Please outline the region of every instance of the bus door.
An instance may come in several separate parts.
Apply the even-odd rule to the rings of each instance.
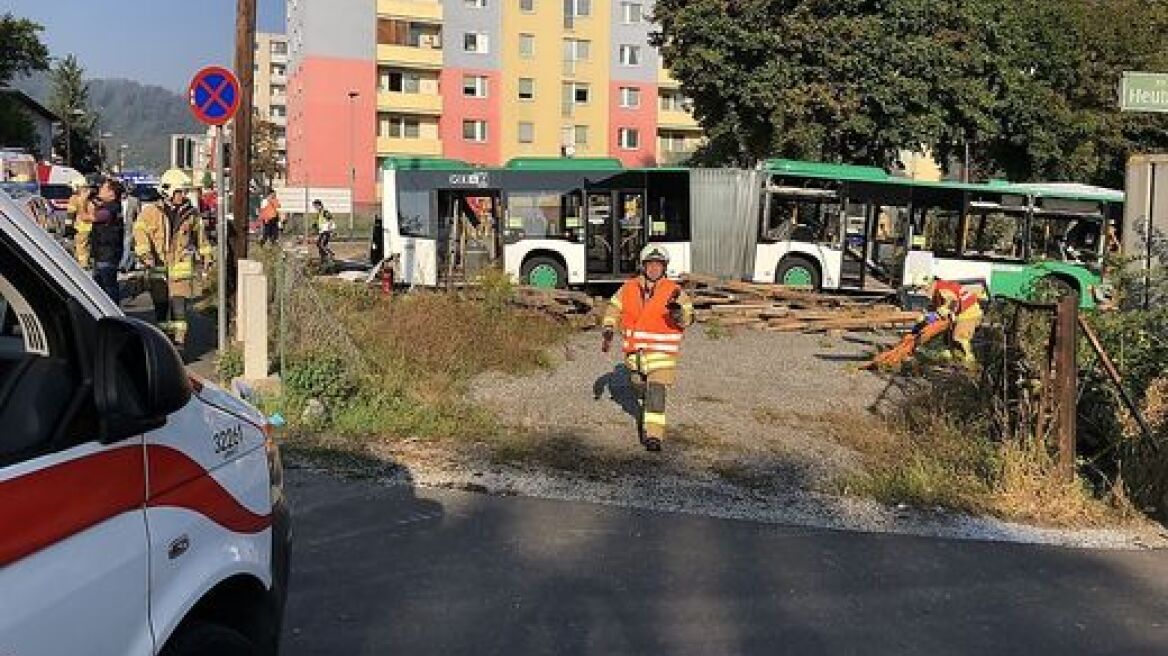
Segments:
[[[847,202],[844,207],[842,246],[843,255],[841,259],[840,286],[844,288],[863,289],[866,281],[870,226],[874,221],[872,214],[873,206],[867,203]]]
[[[591,190],[586,193],[586,257],[588,274],[598,276],[621,277],[635,273],[639,266],[638,260],[641,249],[647,242],[646,193],[641,190]]]

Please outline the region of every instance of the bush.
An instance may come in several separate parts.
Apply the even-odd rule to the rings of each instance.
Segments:
[[[221,350],[218,355],[216,362],[216,372],[220,382],[226,384],[235,379],[243,375],[243,353],[241,348],[234,346],[230,346]]]

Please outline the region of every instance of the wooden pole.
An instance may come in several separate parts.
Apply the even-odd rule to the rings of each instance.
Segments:
[[[237,0],[235,57],[234,69],[241,86],[240,106],[233,122],[232,160],[231,165],[232,206],[234,225],[231,234],[231,264],[228,281],[232,290],[235,284],[233,272],[237,270],[236,262],[247,257],[248,243],[249,204],[251,171],[250,157],[252,137],[255,32],[256,28],[256,0]]]
[[[1078,377],[1077,354],[1078,294],[1066,294],[1059,300],[1056,318],[1054,342],[1054,395],[1056,406],[1056,432],[1058,443],[1058,467],[1060,476],[1067,480],[1073,480],[1075,472],[1077,402],[1078,398],[1077,381]]]

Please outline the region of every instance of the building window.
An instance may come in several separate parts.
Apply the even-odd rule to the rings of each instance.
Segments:
[[[269,92],[272,97],[282,97],[286,95],[286,85],[271,85]]]
[[[463,77],[463,95],[467,97],[486,98],[488,94],[488,78],[484,76],[475,76],[467,75]]]
[[[535,80],[532,78],[519,78],[518,83],[518,96],[520,101],[529,101],[534,100],[535,94]]]
[[[626,24],[638,24],[643,22],[643,6],[641,3],[627,2],[622,2],[621,5],[623,22]]]
[[[470,53],[487,54],[489,51],[489,39],[487,33],[477,32],[464,33],[464,51]]]
[[[590,92],[589,86],[585,84],[574,84],[573,99],[576,104],[586,104],[589,102]]]
[[[282,105],[274,105],[270,107],[269,114],[271,118],[285,118],[287,115],[286,107]]]
[[[575,29],[575,18],[589,16],[591,12],[591,0],[564,0],[564,27],[567,29]]]
[[[518,47],[520,56],[526,58],[530,58],[534,56],[535,46],[535,36],[532,34],[524,33],[519,35]]]
[[[576,146],[587,146],[588,142],[589,128],[585,125],[575,125],[572,131],[573,141]]]
[[[379,117],[378,133],[379,137],[388,138],[393,138],[416,139],[420,138],[420,123],[418,119],[397,115],[383,115]]]
[[[279,41],[272,41],[270,47],[270,53],[278,56],[282,56],[287,54],[287,43]]]
[[[678,112],[690,112],[692,109],[692,102],[679,92],[663,90],[659,93],[660,103],[660,108],[663,111]]]
[[[578,61],[586,61],[590,59],[590,48],[591,42],[587,40],[573,39],[564,39],[564,55],[565,61],[573,62]]]
[[[286,72],[286,68],[284,64],[272,64],[270,70],[271,76],[276,77],[281,77],[285,76]]]
[[[463,138],[468,141],[481,142],[486,142],[488,137],[487,128],[487,122],[482,120],[463,120]]]
[[[421,90],[421,76],[415,73],[409,73],[393,70],[383,70],[379,75],[379,86],[381,91],[385,92],[418,94]]]
[[[635,150],[640,147],[639,130],[632,128],[620,128],[618,131],[618,141],[620,148],[628,150]]]
[[[633,87],[622,87],[620,90],[620,106],[623,108],[638,108],[641,103],[641,92],[639,88]]]
[[[487,0],[464,0],[466,7],[471,8],[487,8]]]
[[[639,66],[641,62],[641,51],[639,46],[631,45],[620,45],[619,58],[621,65],[628,66]]]
[[[437,49],[442,48],[442,29],[440,25],[393,19],[378,19],[377,28],[377,43],[381,45],[393,45]]]
[[[535,128],[534,123],[528,122],[520,122],[518,125],[518,139],[519,143],[530,144],[534,142],[534,136]]]
[[[519,6],[521,11],[525,13],[533,13],[535,10],[535,0],[519,0]]]

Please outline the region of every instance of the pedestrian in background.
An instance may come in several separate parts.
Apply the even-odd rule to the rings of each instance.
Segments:
[[[120,301],[120,293],[117,275],[119,266],[122,260],[125,241],[122,200],[124,189],[119,181],[112,179],[107,179],[101,183],[95,196],[92,200],[90,244],[93,263],[93,275],[96,282],[117,305]]]
[[[124,229],[123,255],[119,268],[124,272],[132,271],[136,266],[136,259],[133,249],[133,225],[141,211],[141,201],[123,186],[122,212]]]
[[[261,246],[267,243],[274,245],[278,244],[279,237],[280,205],[275,190],[268,193],[264,202],[259,211],[259,217],[262,227]]]
[[[334,255],[329,247],[336,225],[331,212],[325,208],[321,200],[318,199],[313,201],[313,207],[316,212],[316,227],[318,234],[316,245],[318,250],[319,257],[321,262],[331,261]]]

